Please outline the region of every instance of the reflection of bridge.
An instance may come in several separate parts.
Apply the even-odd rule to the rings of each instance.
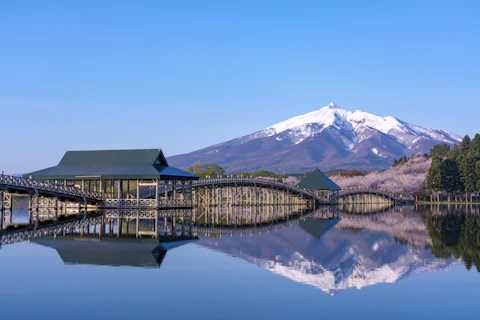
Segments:
[[[220,207],[189,210],[184,209],[170,210],[131,210],[109,209],[98,214],[94,213],[88,216],[66,213],[61,216],[56,216],[52,219],[45,217],[34,224],[30,224],[21,228],[8,227],[4,231],[0,231],[0,245],[24,241],[42,237],[73,236],[96,238],[110,237],[119,238],[179,239],[193,238],[199,235],[212,236],[258,233],[285,227],[308,217],[314,216],[319,219],[330,219],[336,217],[334,207],[326,206],[314,211],[305,207],[291,207],[285,206],[265,207],[254,207],[242,208],[229,206],[225,208]]]
[[[267,232],[274,231],[293,225],[310,218],[326,220],[339,218],[334,207],[329,206],[325,206],[315,210],[309,209],[304,207],[299,208],[295,211],[290,210],[286,210],[287,206],[279,206],[277,213],[271,214],[265,213],[269,220],[261,220],[266,217],[254,207],[247,209],[257,214],[247,215],[247,220],[243,219],[240,221],[233,219],[233,223],[208,223],[210,224],[200,223],[194,224],[191,229],[193,234],[198,236],[213,237],[220,237],[224,235],[246,235],[259,234]],[[260,207],[260,210],[265,210],[269,207]],[[181,225],[177,225],[177,228],[181,228]]]
[[[374,214],[381,213],[391,210],[395,205],[391,202],[384,203],[369,203],[357,204],[341,203],[336,206],[339,214],[349,214],[359,216],[371,215]]]
[[[200,236],[215,237],[225,235],[246,235],[266,232],[286,227],[306,219],[368,219],[388,215],[391,207],[378,205],[357,205],[321,206],[314,209],[304,206],[241,206],[224,205],[211,207],[200,207],[192,209],[152,210],[130,209],[108,209],[99,214],[93,213],[87,216],[78,212],[62,211],[54,215],[48,214],[42,215],[26,226],[21,228],[15,227],[15,223],[7,225],[4,230],[0,230],[1,243],[5,244],[48,236],[59,236],[72,235],[84,237],[98,237],[168,239],[182,239]]]

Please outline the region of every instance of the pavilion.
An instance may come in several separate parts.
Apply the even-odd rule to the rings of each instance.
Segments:
[[[342,189],[317,168],[310,173],[296,185],[296,187],[307,190],[314,194],[318,197],[322,197],[329,198],[335,194],[333,193],[340,191]]]
[[[128,206],[169,207],[177,207],[176,202],[189,200],[191,207],[192,189],[192,181],[200,178],[188,172],[169,166],[161,149],[142,149],[140,150],[106,150],[84,151],[67,151],[58,165],[24,175],[25,178],[40,180],[46,180],[50,182],[67,186],[74,186],[83,190],[99,192],[109,199],[105,201],[107,206],[114,206],[123,207],[128,199]],[[182,198],[177,200],[177,193]],[[137,203],[133,203],[136,199]]]

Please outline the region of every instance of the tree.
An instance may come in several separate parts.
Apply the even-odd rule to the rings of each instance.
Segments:
[[[446,144],[438,144],[433,147],[430,152],[430,156],[431,158],[435,158],[436,157],[441,159],[447,157],[450,151],[450,145]]]
[[[220,175],[224,175],[225,173],[224,169],[220,166],[215,164],[209,164],[203,165],[197,164],[193,166],[188,168],[187,171],[196,175],[200,177],[200,178],[213,177]]]
[[[462,186],[460,174],[456,161],[452,159],[441,160],[439,167],[441,183],[442,187],[443,185],[443,190],[450,193],[456,192],[462,190]]]

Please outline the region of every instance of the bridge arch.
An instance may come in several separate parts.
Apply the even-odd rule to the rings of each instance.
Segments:
[[[383,190],[363,188],[357,188],[355,189],[346,189],[339,192],[334,197],[337,203],[343,198],[344,199],[349,197],[353,198],[357,196],[368,196],[370,197],[375,196],[386,199],[392,202],[396,205],[399,204],[405,204],[414,201],[408,197],[404,197],[403,195],[397,195]]]

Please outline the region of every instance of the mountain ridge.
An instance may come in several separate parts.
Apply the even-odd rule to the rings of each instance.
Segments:
[[[406,122],[390,116],[382,117],[358,110],[354,111],[344,110],[332,102],[320,109],[288,119],[251,134],[221,143],[189,153],[170,157],[169,162],[176,167],[185,168],[197,163],[215,163],[221,165],[229,172],[260,170],[286,173],[300,172],[319,167],[323,170],[351,169],[370,170],[378,170],[390,167],[395,159],[413,154],[426,153],[436,144],[445,143],[452,145],[461,142],[460,137],[446,130],[426,128]]]

